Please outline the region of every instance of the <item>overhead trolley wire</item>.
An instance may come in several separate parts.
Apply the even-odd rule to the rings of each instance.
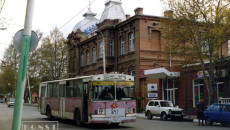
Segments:
[[[89,3],[89,5],[88,5],[77,14],[66,23],[61,27],[57,30],[59,30],[69,23],[71,21],[82,12],[88,7],[89,7],[91,3],[95,2],[97,0],[92,1],[94,2]]]

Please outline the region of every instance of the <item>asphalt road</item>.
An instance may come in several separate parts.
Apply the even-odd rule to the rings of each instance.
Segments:
[[[111,125],[100,124],[100,125],[91,124],[89,125],[85,125],[81,127],[76,126],[72,121],[68,120],[58,120],[59,130],[83,130],[98,129],[102,129],[107,130],[105,129],[120,130],[171,130],[195,130],[193,129],[200,130],[229,130],[230,126],[226,127],[222,127],[222,126],[218,124],[214,124],[213,126],[198,126],[198,122],[186,121],[181,121],[183,122],[177,121],[172,121],[170,120],[166,121],[162,121],[158,118],[155,118],[151,120],[147,120],[147,119],[142,117],[138,117],[136,122],[135,123],[131,123],[119,124],[121,125],[115,127]],[[0,103],[0,130],[10,130],[12,122],[13,112],[14,107],[8,108],[6,104],[4,103]],[[33,106],[24,106],[23,109],[22,117],[22,121],[36,121],[34,122],[43,121],[50,121],[45,117],[47,116],[42,115],[38,112],[38,108]]]

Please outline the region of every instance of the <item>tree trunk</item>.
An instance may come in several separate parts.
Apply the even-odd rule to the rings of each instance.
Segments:
[[[215,84],[214,84],[210,86],[209,97],[208,105],[209,104],[210,105],[214,103],[215,89]]]

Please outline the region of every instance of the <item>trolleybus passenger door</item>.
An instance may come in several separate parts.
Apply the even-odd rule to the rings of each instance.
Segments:
[[[59,102],[58,117],[61,118],[66,118],[64,117],[65,107],[65,88],[66,84],[65,83],[67,82],[59,82]]]
[[[88,95],[89,97],[88,90],[89,90],[88,86],[88,82],[84,82],[83,85],[83,122],[87,122],[88,120]]]
[[[46,109],[45,102],[45,98],[46,86],[41,86],[41,90],[39,91],[41,91],[41,95],[39,100],[40,104],[40,110],[41,114],[46,114],[46,110],[44,109]]]

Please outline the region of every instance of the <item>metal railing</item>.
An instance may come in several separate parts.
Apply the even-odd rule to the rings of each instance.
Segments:
[[[230,104],[230,98],[221,98],[221,103],[225,103]]]

